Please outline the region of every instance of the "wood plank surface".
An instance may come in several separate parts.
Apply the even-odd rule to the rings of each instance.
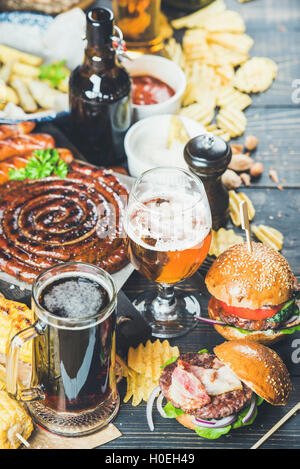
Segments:
[[[259,138],[259,145],[253,157],[264,164],[265,169],[262,177],[248,188],[241,188],[252,200],[256,210],[254,223],[270,225],[280,230],[285,238],[282,254],[286,257],[295,273],[300,279],[300,242],[299,238],[300,206],[300,147],[299,143],[300,107],[292,98],[294,81],[300,78],[300,0],[255,0],[242,4],[235,0],[224,0],[229,8],[240,12],[246,21],[247,33],[254,38],[255,43],[251,51],[251,56],[264,56],[272,58],[278,63],[279,71],[278,76],[271,88],[266,92],[253,96],[253,104],[246,111],[248,122],[246,133],[235,141],[243,142],[246,134],[252,134]],[[155,431],[151,433],[147,427],[145,402],[134,408],[130,403],[122,404],[118,415],[114,423],[122,433],[122,437],[101,447],[105,449],[174,449],[244,449],[249,448],[299,401],[300,391],[300,332],[287,336],[284,341],[273,346],[285,362],[292,377],[293,391],[287,407],[275,406],[264,403],[259,409],[258,416],[252,425],[233,431],[217,440],[205,440],[175,421],[161,418],[155,409],[154,415]],[[213,327],[205,324],[200,324],[191,333],[179,339],[172,340],[171,345],[177,344],[182,352],[196,351],[204,347],[212,351],[214,346],[223,342],[223,338],[217,334]],[[262,447],[272,449],[295,449],[300,447],[300,417],[295,415],[271,437]],[[123,289],[131,300],[141,292],[156,287],[135,271],[126,283]],[[189,291],[198,291],[201,280],[198,273],[180,286]],[[270,180],[268,173],[269,169],[276,169],[284,190],[278,190],[275,183]],[[172,9],[164,9],[165,13],[172,17],[184,14]],[[208,295],[203,294],[201,303],[203,311],[207,310]],[[119,386],[121,398],[124,396],[125,386],[124,380]],[[57,125],[68,134],[66,124],[62,121]],[[95,2],[95,5],[110,5],[110,1]]]
[[[295,273],[300,276],[300,248],[299,233],[300,211],[300,159],[299,140],[300,108],[298,104],[292,102],[293,80],[300,78],[300,4],[298,0],[289,0],[282,2],[275,0],[255,0],[249,3],[241,4],[235,0],[226,0],[226,5],[242,14],[246,22],[248,34],[256,40],[250,55],[264,56],[272,58],[278,63],[279,71],[277,79],[267,92],[252,96],[254,102],[246,111],[248,122],[246,133],[235,141],[243,142],[246,134],[253,134],[259,138],[259,145],[254,155],[255,160],[262,162],[265,169],[262,177],[249,188],[241,188],[252,200],[256,209],[255,224],[267,224],[280,230],[286,236],[282,253],[288,260]],[[200,438],[193,432],[183,427],[175,421],[161,418],[155,409],[154,415],[155,431],[150,433],[146,421],[146,407],[144,403],[135,408],[129,403],[122,405],[115,423],[124,436],[114,442],[107,444],[105,448],[195,449],[249,448],[298,402],[300,394],[300,333],[288,336],[274,347],[285,362],[291,375],[293,384],[293,392],[287,406],[272,406],[266,403],[259,408],[258,416],[252,425],[233,431],[217,440],[207,440]],[[216,332],[212,326],[202,324],[184,337],[170,341],[184,351],[195,351],[205,347],[210,350],[224,340]],[[295,415],[264,443],[262,448],[270,448],[295,449],[300,447],[300,417]],[[135,272],[124,286],[124,291],[132,300],[139,293],[155,287]],[[284,187],[283,191],[278,190],[275,183],[270,180],[268,173],[270,169],[276,169],[281,183]],[[185,282],[182,286],[189,290],[197,290],[197,275]],[[206,312],[208,297],[203,295],[202,308]],[[165,11],[173,16],[179,13],[169,9]],[[120,387],[121,396],[124,396],[124,382]]]

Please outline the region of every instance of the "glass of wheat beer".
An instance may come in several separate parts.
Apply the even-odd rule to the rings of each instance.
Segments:
[[[131,262],[137,270],[149,280],[156,283],[159,288],[145,292],[134,300],[134,305],[148,321],[152,328],[152,334],[157,337],[166,338],[177,337],[186,333],[196,325],[195,315],[200,315],[200,305],[198,295],[178,288],[176,285],[194,274],[207,256],[211,241],[211,214],[208,201],[204,187],[201,181],[191,173],[180,168],[158,167],[145,172],[136,180],[129,197],[124,223],[128,252]]]

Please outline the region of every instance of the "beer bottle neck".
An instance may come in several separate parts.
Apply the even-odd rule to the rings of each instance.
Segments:
[[[98,71],[103,71],[108,70],[116,66],[116,57],[115,50],[111,44],[107,45],[102,47],[96,46],[92,46],[88,45],[85,51],[85,55],[84,62],[85,65]]]
[[[85,58],[84,63],[92,68],[100,71],[109,69],[115,66],[116,59],[115,56],[115,51],[112,44],[112,39],[114,27],[114,18],[111,10],[104,8],[93,8],[88,11],[86,16],[87,22],[86,30],[87,46],[85,52]]]

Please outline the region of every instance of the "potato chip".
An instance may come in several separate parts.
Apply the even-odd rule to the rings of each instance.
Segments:
[[[209,251],[209,255],[218,257],[221,253],[233,246],[237,244],[243,243],[243,237],[238,235],[231,229],[227,230],[221,227],[218,231],[212,231],[212,240],[211,245]]]
[[[279,251],[283,248],[284,237],[281,232],[272,227],[264,225],[252,225],[251,228],[256,238],[262,242],[263,243]]]
[[[240,33],[244,33],[246,28],[244,21],[240,14],[237,11],[226,10],[212,16],[209,16],[205,22],[204,26],[207,31],[212,32],[221,32]]]
[[[179,18],[172,21],[171,24],[174,29],[188,28],[192,28],[196,27],[203,26],[209,17],[225,10],[226,6],[224,0],[217,0],[207,6],[191,14],[184,17]]]
[[[183,68],[184,66],[185,59],[183,51],[181,45],[173,38],[171,38],[167,43],[165,47],[165,50],[170,59],[173,61],[178,65]]]
[[[210,104],[203,102],[205,103],[197,103],[191,104],[191,105],[181,109],[179,113],[181,115],[197,121],[204,125],[204,126],[208,124],[213,120],[214,116],[214,105],[213,108]]]
[[[245,200],[247,204],[249,221],[253,220],[253,219],[255,215],[255,209],[252,202],[248,196],[245,193],[241,192],[238,193],[233,190],[229,190],[229,213],[232,221],[235,226],[240,226],[241,224],[240,207],[240,203]]]
[[[139,373],[143,374],[147,377],[157,380],[161,373],[161,366],[169,359],[173,356],[178,356],[179,352],[178,347],[171,347],[168,341],[160,342],[158,338],[153,344],[149,339],[144,347],[141,343],[135,350],[130,346],[128,353],[128,367]]]
[[[130,346],[128,353],[128,366],[117,356],[117,360],[125,370],[124,374],[127,380],[127,391],[123,402],[128,402],[132,397],[132,405],[135,406],[139,405],[143,400],[147,402],[151,393],[158,384],[162,369],[162,365],[171,358],[180,356],[178,347],[171,347],[167,340],[160,342],[158,338],[154,343],[148,340],[144,347],[142,343],[135,349]]]
[[[221,137],[226,142],[230,140],[230,136],[229,133],[224,132],[222,129],[218,128],[215,124],[211,124],[211,125],[206,126],[206,130],[214,135]]]
[[[216,102],[219,107],[234,107],[240,110],[242,110],[249,106],[252,102],[251,98],[247,93],[242,93],[234,88],[233,86],[227,85],[221,89],[216,98]]]
[[[223,131],[228,133],[232,137],[236,137],[242,135],[246,129],[247,121],[246,117],[244,113],[238,109],[234,107],[221,108],[216,118],[217,124]]]
[[[171,148],[174,142],[177,142],[186,143],[189,139],[190,138],[182,121],[180,118],[175,115],[171,117],[167,140],[167,148]]]
[[[267,58],[261,57],[253,57],[242,65],[236,72],[233,82],[234,86],[240,90],[248,93],[252,92],[255,93],[264,91],[270,87],[273,81],[277,74],[277,67],[276,63],[272,60]]]
[[[231,50],[218,44],[210,43],[210,48],[214,56],[214,63],[217,65],[227,64],[231,65],[235,67],[243,63],[248,60],[249,56],[246,54]]]
[[[242,54],[247,54],[251,48],[254,42],[252,38],[248,35],[244,33],[242,34],[235,34],[223,32],[217,33],[209,33],[207,37],[208,42],[211,42],[217,44],[234,51],[238,52]]]

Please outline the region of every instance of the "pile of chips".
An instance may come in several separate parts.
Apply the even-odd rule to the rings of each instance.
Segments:
[[[160,376],[162,372],[162,366],[171,358],[179,356],[179,350],[177,346],[171,347],[167,339],[162,342],[158,338],[155,342],[147,341],[145,345],[141,344],[135,349],[130,346],[128,353],[127,366],[124,361],[121,364],[123,371],[123,375],[127,381],[127,391],[123,402],[128,402],[132,398],[132,405],[137,406],[143,401],[147,402],[154,388],[158,386]]]
[[[247,121],[244,111],[252,102],[250,94],[264,91],[270,87],[277,74],[277,65],[273,60],[263,57],[249,57],[249,53],[254,41],[250,36],[245,33],[246,27],[243,19],[240,14],[235,11],[227,10],[224,0],[217,0],[208,6],[188,16],[173,20],[171,24],[174,29],[186,28],[183,36],[182,45],[171,37],[166,46],[166,50],[170,58],[174,61],[184,70],[187,80],[187,87],[182,102],[181,114],[196,120],[202,124],[211,132],[227,141],[243,134],[246,128]]]

